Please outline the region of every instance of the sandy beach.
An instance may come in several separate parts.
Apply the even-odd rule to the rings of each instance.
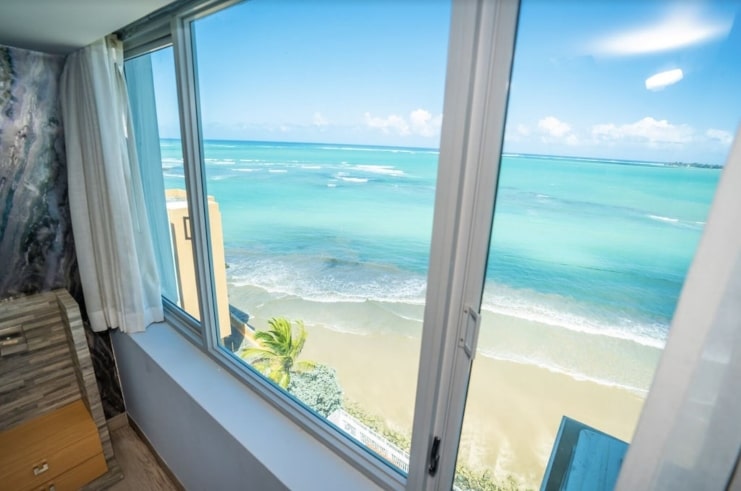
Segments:
[[[642,396],[627,390],[574,379],[565,375],[534,366],[478,356],[475,360],[459,456],[472,468],[492,468],[499,479],[512,474],[522,485],[535,488],[539,486],[561,418],[566,415],[626,441],[630,440],[643,403]],[[347,398],[358,403],[369,412],[384,418],[389,426],[410,433],[416,389],[416,377],[419,355],[419,339],[387,333],[362,335],[337,332],[316,325],[308,326],[309,337],[302,356],[335,368]]]

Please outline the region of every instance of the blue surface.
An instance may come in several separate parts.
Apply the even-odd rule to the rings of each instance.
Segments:
[[[563,416],[541,486],[541,491],[610,491],[614,489],[628,444],[621,440],[565,416]]]

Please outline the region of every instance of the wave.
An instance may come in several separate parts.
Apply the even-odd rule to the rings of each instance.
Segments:
[[[214,165],[235,165],[235,160],[233,159],[215,159],[211,158],[211,159],[208,158],[204,160],[209,164]]]
[[[703,221],[683,220],[678,218],[672,217],[663,216],[659,215],[647,214],[646,217],[654,221],[670,224],[676,225],[681,227],[694,229],[698,229],[702,228],[706,223]]]
[[[358,183],[367,183],[369,179],[365,178],[345,177],[339,177],[339,179],[345,182]]]
[[[650,215],[647,215],[650,219],[663,222],[674,223],[678,223],[680,220],[677,218],[667,217],[658,215],[654,215],[648,214]]]
[[[504,355],[495,353],[489,350],[483,350],[479,348],[476,353],[491,359],[524,365],[533,366],[547,370],[550,372],[565,375],[577,381],[585,381],[608,387],[618,388],[632,392],[638,395],[644,396],[648,393],[647,389],[617,382],[604,378],[588,375],[578,371],[558,366],[535,359],[530,357],[514,355]]]
[[[392,166],[380,165],[357,165],[353,168],[359,171],[377,174],[399,177],[405,175],[404,171],[397,169]]]
[[[238,168],[233,170],[239,172],[244,172],[248,173],[253,172],[259,172],[260,170],[261,169],[249,168]]]
[[[550,308],[541,303],[531,302],[503,297],[495,297],[495,300],[489,299],[482,306],[482,311],[487,311],[493,314],[503,315],[584,334],[599,336],[627,341],[655,349],[663,349],[665,345],[664,339],[668,326],[657,324],[634,324],[623,326],[614,325],[561,310]]]
[[[306,281],[287,286],[284,282],[285,276],[291,274],[284,271],[274,275],[260,267],[250,276],[232,276],[229,281],[236,287],[257,287],[273,295],[282,296],[290,296],[307,301],[325,304],[338,303],[354,303],[376,302],[389,305],[402,304],[413,306],[425,306],[426,281],[420,278],[386,283],[377,281],[366,284],[346,285],[347,289],[340,291],[331,291],[327,288],[333,286],[314,283]],[[662,336],[666,333],[666,326],[652,325],[614,326],[568,313],[544,309],[533,304],[522,308],[485,305],[481,307],[483,313],[497,314],[586,335],[603,337],[620,340],[655,349],[663,349],[665,343]],[[400,316],[405,319],[422,322],[422,318]]]
[[[288,172],[288,170],[284,169],[269,169],[268,172],[270,173],[279,174],[283,174]]]
[[[297,263],[294,259],[284,263],[267,260],[256,260],[243,263],[227,258],[230,265],[229,280],[235,287],[256,287],[274,295],[295,297],[325,304],[339,302],[360,303],[372,301],[390,304],[425,305],[426,277],[422,275],[412,275],[376,265],[311,260]],[[565,310],[552,304],[561,304],[567,300],[539,299],[538,294],[521,290],[513,290],[506,294],[486,293],[481,309],[483,313],[496,314],[582,334],[621,340],[656,349],[664,348],[668,325],[648,322],[614,322]],[[486,290],[491,291],[492,284]]]

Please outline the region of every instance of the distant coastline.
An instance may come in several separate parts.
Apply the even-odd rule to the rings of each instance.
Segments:
[[[534,158],[546,160],[566,160],[601,163],[620,165],[649,166],[678,167],[708,169],[723,169],[725,165],[696,162],[685,162],[675,161],[669,162],[620,159],[601,157],[587,157],[563,155],[536,154],[512,152],[502,152],[503,157],[519,157]],[[227,144],[242,143],[291,146],[307,145],[317,147],[325,146],[332,147],[362,148],[419,151],[439,153],[439,149],[431,147],[419,147],[361,144],[322,142],[297,142],[262,140],[205,139],[204,141],[213,144]],[[179,138],[163,137],[159,140],[165,141],[180,142]]]

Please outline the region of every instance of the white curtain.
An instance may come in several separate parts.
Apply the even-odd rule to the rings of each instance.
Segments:
[[[67,157],[70,211],[79,267],[86,307],[93,330],[100,331],[110,328],[119,328],[124,332],[143,331],[150,323],[163,320],[163,315],[159,281],[145,208],[130,118],[123,68],[122,46],[115,38],[109,37],[69,55],[62,74],[60,92]]]
[[[741,475],[731,482],[741,445],[741,127],[739,127],[731,152],[717,189],[716,194],[698,250],[686,280],[672,324],[667,344],[646,402],[633,441],[627,454],[617,486],[617,491],[648,490],[686,491],[705,490],[741,490]]]

